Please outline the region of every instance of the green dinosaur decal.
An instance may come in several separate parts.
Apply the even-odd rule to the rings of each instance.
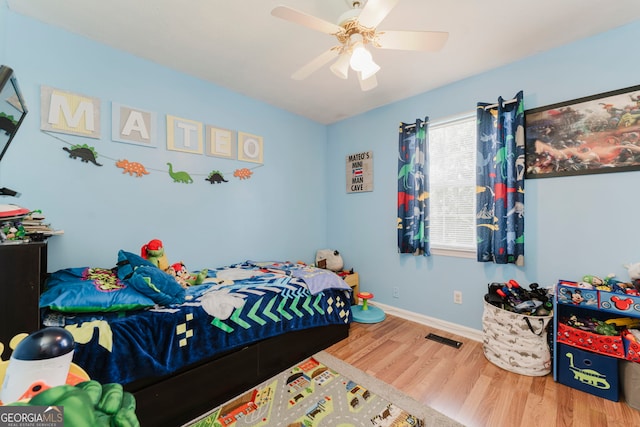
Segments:
[[[193,179],[191,177],[187,172],[183,171],[179,171],[175,172],[173,171],[173,167],[171,163],[166,163],[169,167],[169,174],[172,178],[174,182],[181,183],[185,183],[189,184],[193,183]]]

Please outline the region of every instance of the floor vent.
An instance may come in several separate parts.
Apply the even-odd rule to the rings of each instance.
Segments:
[[[424,338],[428,339],[447,345],[451,346],[457,349],[461,347],[463,343],[459,341],[457,341],[444,337],[431,333]]]

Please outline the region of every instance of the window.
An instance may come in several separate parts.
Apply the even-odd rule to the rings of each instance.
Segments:
[[[475,257],[476,245],[476,224],[475,220],[476,184],[476,117],[475,112],[458,118],[439,122],[434,122],[429,125],[429,164],[428,168],[430,188],[429,193],[429,232],[430,246],[434,254],[441,254],[468,257]]]

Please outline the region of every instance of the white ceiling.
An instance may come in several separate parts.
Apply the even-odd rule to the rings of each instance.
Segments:
[[[363,93],[353,72],[347,80],[339,79],[325,66],[303,81],[289,78],[294,71],[337,43],[335,37],[271,16],[272,7],[282,4],[335,23],[341,14],[351,8],[347,0],[6,0],[11,10],[183,72],[325,124],[331,123],[447,84],[509,63],[640,19],[640,0],[401,0],[379,26],[377,30],[449,31],[449,40],[442,50],[435,53],[373,49],[374,60],[383,68],[377,73],[378,87]],[[629,40],[630,54],[635,54],[637,42]]]

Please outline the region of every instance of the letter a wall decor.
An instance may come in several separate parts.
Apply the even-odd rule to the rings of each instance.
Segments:
[[[154,148],[157,148],[157,113],[123,105],[113,102],[112,105],[112,141],[127,143]]]

